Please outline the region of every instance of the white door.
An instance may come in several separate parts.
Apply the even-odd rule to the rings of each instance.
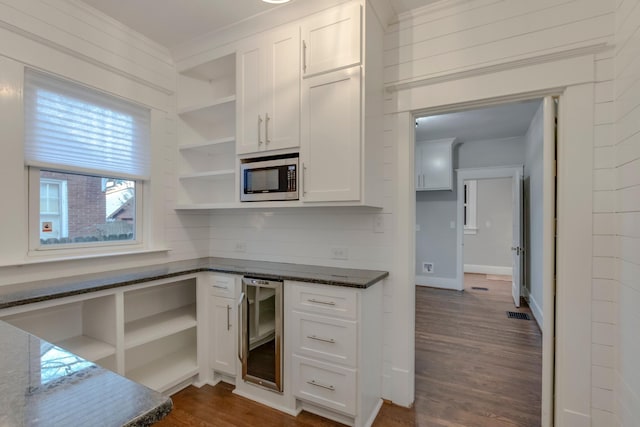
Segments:
[[[216,297],[211,297],[211,323],[210,327],[212,332],[211,338],[212,340],[211,345],[210,360],[212,369],[226,373],[230,375],[236,375],[236,336],[235,321],[237,318],[236,305],[233,299]]]
[[[264,119],[264,149],[269,150],[299,147],[300,137],[300,70],[299,31],[298,26],[273,34],[268,42],[266,77],[267,82],[264,86],[264,105],[263,109]]]
[[[334,8],[324,13],[315,15],[303,22],[302,27],[302,59],[303,77],[308,77],[329,71],[347,67],[360,63],[361,57],[361,8],[359,4],[351,4],[351,5]]]
[[[253,46],[239,50],[237,54],[236,116],[236,150],[237,154],[249,153],[259,151],[264,143],[264,113],[261,108],[264,94],[262,73],[264,73],[263,54],[260,46]]]
[[[516,307],[520,307],[520,294],[522,283],[522,270],[524,254],[523,253],[523,229],[522,225],[523,211],[523,199],[522,195],[523,181],[522,171],[519,170],[514,176],[512,186],[513,219],[512,246],[511,245],[513,270],[512,279],[512,295]]]
[[[360,66],[355,66],[303,80],[303,87],[301,127],[302,196],[303,202],[356,201],[360,199],[361,119],[360,98]]]

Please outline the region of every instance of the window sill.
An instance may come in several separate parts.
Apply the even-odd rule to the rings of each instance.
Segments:
[[[469,227],[471,228],[465,228],[464,230],[464,234],[467,235],[476,235],[478,231],[478,228],[473,228]]]
[[[122,251],[103,252],[76,254],[46,254],[30,252],[23,261],[15,261],[4,264],[0,264],[0,267],[8,267],[47,263],[70,261],[120,256],[168,252],[170,248],[138,249],[134,249],[130,248]]]

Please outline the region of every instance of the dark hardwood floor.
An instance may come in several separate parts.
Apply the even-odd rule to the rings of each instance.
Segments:
[[[534,320],[508,319],[505,312],[509,310],[516,311],[512,302],[510,282],[486,279],[484,275],[465,275],[466,292],[460,292],[420,287],[416,291],[416,379],[415,405],[409,409],[385,403],[374,423],[375,427],[428,426],[467,427],[540,426],[541,374],[541,334]],[[158,426],[340,426],[338,424],[305,412],[295,418],[232,394],[233,387],[222,383],[213,387],[205,386],[200,389],[190,387],[172,396],[175,409]],[[486,287],[488,291],[472,290],[471,286]],[[517,311],[530,312],[529,308],[523,307]]]

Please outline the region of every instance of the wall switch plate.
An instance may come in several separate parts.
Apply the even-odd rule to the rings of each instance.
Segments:
[[[235,252],[239,252],[243,253],[246,252],[246,242],[236,242],[235,248]]]
[[[434,273],[434,264],[430,262],[423,262],[423,272],[426,273]]]
[[[450,221],[450,227],[451,229],[455,229],[456,227],[456,222],[454,221]]]
[[[373,229],[374,233],[384,233],[384,217],[382,214],[378,214],[374,216],[373,225]]]
[[[331,254],[333,259],[340,259],[344,260],[348,259],[348,249],[345,247],[332,247],[331,250]]]

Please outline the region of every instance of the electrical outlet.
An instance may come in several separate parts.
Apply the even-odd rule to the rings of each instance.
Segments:
[[[374,233],[384,233],[384,216],[381,214],[379,214],[374,216],[373,225],[373,229]]]
[[[235,252],[239,252],[242,253],[246,252],[246,242],[236,242],[235,248]]]
[[[331,250],[331,254],[333,259],[340,259],[344,260],[348,259],[348,249],[345,247],[332,247]]]
[[[423,262],[423,272],[426,273],[434,273],[434,264],[430,262]]]

